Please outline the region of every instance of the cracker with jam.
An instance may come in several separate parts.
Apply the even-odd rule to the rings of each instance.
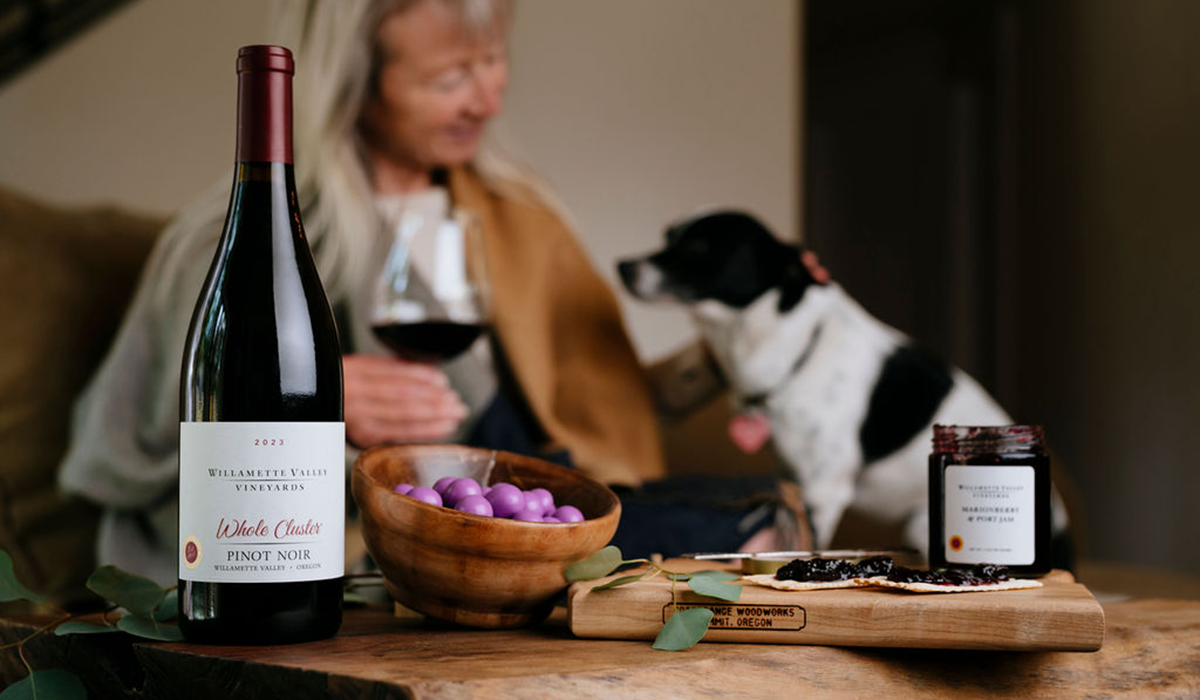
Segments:
[[[782,590],[813,590],[875,586],[899,589],[916,593],[949,593],[1012,590],[1042,587],[1039,581],[1009,578],[1007,567],[990,564],[980,564],[969,568],[926,571],[897,566],[890,557],[877,556],[855,562],[847,560],[818,558],[792,560],[776,573],[747,576],[743,579],[756,584]]]
[[[756,584],[781,590],[798,591],[834,589],[863,587],[871,585],[868,579],[858,578],[830,581],[800,581],[788,579],[778,579],[775,574],[758,574],[754,575],[743,576],[743,580],[749,581]]]
[[[1043,587],[1040,581],[1024,579],[1009,579],[1002,581],[964,585],[959,585],[939,583],[892,581],[881,577],[869,580],[868,585],[899,589],[915,593],[943,593],[982,592],[1025,589]]]

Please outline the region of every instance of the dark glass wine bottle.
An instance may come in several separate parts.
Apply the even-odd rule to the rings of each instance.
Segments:
[[[193,315],[186,343],[181,389],[179,602],[180,628],[189,641],[226,644],[267,644],[329,637],[340,627],[344,563],[344,439],[342,367],[335,323],[302,228],[293,173],[291,87],[294,65],[290,50],[275,46],[247,46],[238,53],[238,122],[235,179],[223,234]]]

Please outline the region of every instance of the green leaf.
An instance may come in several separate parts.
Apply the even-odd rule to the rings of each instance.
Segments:
[[[86,700],[87,692],[81,680],[72,672],[60,669],[47,669],[36,671],[7,687],[0,695],[0,700],[24,700],[28,699],[49,700]]]
[[[692,574],[693,577],[697,576],[701,576],[718,581],[725,582],[739,580],[741,576],[727,571],[711,570],[703,570]]]
[[[43,597],[29,590],[17,579],[11,558],[6,551],[0,549],[0,602],[6,602],[20,599],[39,603]]]
[[[623,576],[593,587],[592,591],[604,590],[613,588],[641,580],[654,571],[652,570],[639,574]]]
[[[343,594],[343,605],[347,607],[362,607],[368,605],[370,601],[363,595],[355,592],[345,591]]]
[[[671,580],[685,582],[696,576],[705,576],[718,581],[731,581],[738,580],[740,576],[729,572],[716,570],[703,570],[690,573],[667,573],[667,577]]]
[[[163,601],[155,608],[153,615],[154,620],[160,622],[165,622],[174,619],[178,613],[178,588],[173,588],[165,593]]]
[[[139,616],[149,618],[164,600],[166,591],[152,580],[122,570],[112,565],[107,565],[97,569],[87,580],[87,587],[94,592]]]
[[[740,598],[742,586],[717,580],[715,576],[695,574],[688,582],[689,587],[698,594],[736,603]]]
[[[594,580],[605,576],[613,572],[623,563],[621,551],[618,547],[610,545],[605,547],[586,559],[569,565],[564,571],[565,578],[570,581]]]
[[[156,621],[152,618],[131,614],[127,614],[118,621],[118,628],[133,635],[161,641],[180,641],[184,638],[177,626]]]
[[[714,612],[706,608],[698,607],[675,612],[667,621],[657,636],[652,646],[655,650],[678,651],[687,649],[699,642],[707,631]]]
[[[76,621],[69,621],[57,626],[54,633],[58,636],[70,634],[84,634],[107,633],[119,631],[117,627],[112,625],[100,625]]]

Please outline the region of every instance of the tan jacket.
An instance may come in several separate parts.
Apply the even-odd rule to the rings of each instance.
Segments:
[[[568,449],[579,468],[605,483],[634,485],[665,474],[657,417],[645,376],[628,338],[614,293],[593,268],[571,231],[553,212],[530,199],[505,197],[488,188],[472,170],[459,168],[450,173],[451,199],[481,219],[493,301],[495,331],[528,404],[555,447]]]

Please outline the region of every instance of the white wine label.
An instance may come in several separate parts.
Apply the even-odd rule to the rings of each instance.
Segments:
[[[993,563],[1007,565],[1027,565],[1033,563],[1036,555],[1035,547],[1034,470],[1033,466],[948,466],[944,475],[944,549],[947,562],[958,564]]]
[[[320,580],[341,577],[344,573],[344,448],[344,424],[339,422],[182,422],[180,438],[179,577],[184,580],[230,583],[259,583]]]

